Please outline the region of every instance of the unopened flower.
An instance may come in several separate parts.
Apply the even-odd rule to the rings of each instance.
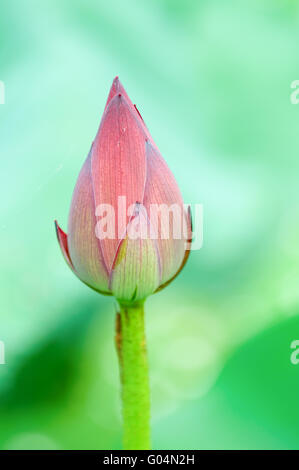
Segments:
[[[143,299],[167,285],[178,273],[186,262],[190,250],[191,224],[190,212],[185,210],[179,189],[174,177],[159,152],[138,110],[132,103],[117,77],[112,84],[98,132],[79,175],[73,194],[68,221],[68,235],[56,223],[57,236],[65,260],[76,275],[85,283],[100,293],[115,296],[119,301],[128,302]]]

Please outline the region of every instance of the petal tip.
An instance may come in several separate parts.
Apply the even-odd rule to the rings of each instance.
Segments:
[[[118,95],[120,97],[121,95],[127,99],[128,100],[129,100],[128,96],[123,86],[120,81],[118,76],[116,76],[113,81],[110,89],[105,108],[106,109],[109,104],[113,99],[114,97]]]
[[[60,243],[60,234],[63,233],[64,233],[65,237],[66,235],[61,229],[58,224],[58,222],[55,218],[54,223],[55,229],[58,242]]]
[[[54,222],[56,233],[57,238],[60,248],[65,260],[71,269],[74,271],[74,267],[70,257],[68,248],[67,239],[67,235],[60,227],[56,219]]]

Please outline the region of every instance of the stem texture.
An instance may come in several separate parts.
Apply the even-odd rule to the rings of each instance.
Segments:
[[[145,337],[144,318],[144,302],[140,302],[129,306],[120,304],[120,311],[117,315],[116,326],[116,343],[119,360],[122,389],[123,438],[124,448],[127,450],[146,450],[150,449],[150,397],[148,367]]]

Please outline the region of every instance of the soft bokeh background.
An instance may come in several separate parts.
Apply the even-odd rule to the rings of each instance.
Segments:
[[[184,271],[171,286],[147,301],[147,331],[152,383],[153,444],[155,449],[299,448],[299,365],[290,364],[291,342],[299,337],[299,193],[298,189],[299,107],[290,103],[291,82],[299,78],[299,5],[294,0],[121,0],[112,2],[93,0],[13,0],[1,4],[0,27],[0,78],[6,86],[6,103],[0,106],[1,190],[1,281],[0,340],[5,342],[6,364],[0,366],[0,448],[6,449],[121,449],[121,423],[117,362],[113,344],[115,310],[112,300],[98,295],[79,282],[64,263],[55,237],[53,221],[56,217],[65,229],[73,187],[98,126],[112,78],[118,74],[132,99],[136,102],[158,146],[178,180],[186,202],[204,204],[204,244],[202,250],[193,252]]]

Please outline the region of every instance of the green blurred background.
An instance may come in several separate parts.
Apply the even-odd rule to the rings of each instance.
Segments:
[[[299,365],[290,364],[291,342],[299,337],[299,193],[298,188],[299,106],[290,104],[291,82],[299,78],[299,5],[294,0],[121,0],[112,2],[93,0],[12,0],[1,3],[0,26],[0,79],[5,83],[6,101],[0,108],[1,198],[1,284],[0,339],[5,343],[6,365],[0,365],[0,449],[121,449],[121,421],[117,362],[114,346],[115,307],[113,300],[98,295],[79,282],[64,263],[56,239],[53,222],[56,218],[65,230],[72,189],[98,127],[112,79],[117,75],[140,110],[156,142],[177,179],[186,202],[204,204],[204,242],[202,250],[193,252],[185,269],[173,284],[147,301],[147,333],[151,372],[153,443],[155,449],[299,448]]]

